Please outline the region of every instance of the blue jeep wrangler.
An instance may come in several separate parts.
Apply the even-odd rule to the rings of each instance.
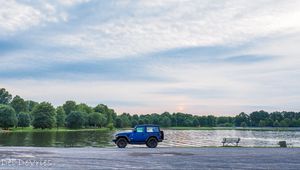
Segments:
[[[126,144],[145,144],[150,148],[155,148],[158,144],[158,142],[162,142],[164,139],[164,135],[163,131],[160,131],[160,127],[157,125],[138,125],[131,131],[133,132],[125,132],[119,133],[115,135],[115,139],[112,141],[120,148],[124,148],[128,145]]]

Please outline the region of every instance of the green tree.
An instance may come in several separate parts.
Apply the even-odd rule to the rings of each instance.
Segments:
[[[283,119],[285,120],[280,121],[280,127],[289,127],[290,120],[287,118]]]
[[[216,125],[216,117],[212,115],[208,115],[210,116],[207,116],[207,126],[211,127],[215,127]]]
[[[259,123],[259,127],[266,127],[266,121],[264,120],[260,120]]]
[[[5,88],[0,88],[0,104],[9,104],[9,103],[12,98],[12,96],[8,91],[7,92]]]
[[[122,119],[119,117],[117,117],[116,120],[116,125],[115,123],[116,128],[123,128],[124,127]]]
[[[4,105],[0,105],[0,127],[4,128],[2,129],[7,129],[11,127],[14,127],[17,123],[17,119],[15,111],[11,106]]]
[[[255,127],[259,126],[259,124],[260,120],[264,120],[268,118],[269,116],[268,112],[266,112],[262,110],[261,111],[257,111],[253,112],[250,114],[250,118],[252,126],[257,126]]]
[[[241,122],[240,127],[247,127],[249,125],[245,122]]]
[[[104,115],[100,113],[95,112],[88,115],[89,120],[89,124],[90,126],[99,127],[103,127],[105,125],[106,121],[106,119]]]
[[[76,111],[84,112],[89,114],[93,112],[93,109],[86,104],[85,103],[81,103],[77,105],[76,106]]]
[[[167,116],[161,116],[159,123],[161,126],[166,127],[170,127],[171,125],[171,119]]]
[[[29,127],[30,125],[31,117],[30,119],[30,114],[25,112],[20,112],[17,117],[18,119],[18,127],[23,127],[21,128],[25,127]]]
[[[67,127],[72,128],[82,128],[83,124],[84,126],[85,121],[84,117],[84,113],[77,111],[71,111],[73,112],[69,113],[66,119],[66,121]]]
[[[193,122],[193,126],[196,127],[200,126],[200,124],[198,118],[194,118]]]
[[[66,126],[65,125],[65,122],[66,116],[65,112],[62,106],[58,106],[60,107],[57,107],[56,112],[56,126],[57,128],[62,127]]]
[[[279,121],[277,120],[276,119],[273,123],[273,127],[279,127],[280,125]]]
[[[241,112],[239,115],[235,116],[235,122],[234,120],[235,126],[240,127],[240,126],[244,127],[241,125],[244,121],[245,124],[243,125],[248,124],[246,125],[247,127],[250,123],[248,122],[250,122],[249,115],[245,114],[247,113]]]
[[[40,103],[30,100],[26,100],[28,101],[25,101],[27,106],[27,111],[32,112],[33,108]]]
[[[17,96],[14,97],[10,104],[12,106],[16,112],[16,113],[25,112],[27,111],[27,104],[24,99],[17,95]]]
[[[76,109],[76,102],[74,101],[66,101],[64,105],[63,103],[63,108],[66,114],[67,115],[73,111],[77,110]]]
[[[95,112],[101,113],[105,115],[106,119],[106,125],[113,122],[113,120],[117,117],[116,114],[113,109],[108,108],[106,105],[102,104],[98,104],[94,109]]]
[[[43,102],[34,107],[34,108],[32,112],[33,116],[33,120],[32,124],[34,128],[42,128],[40,129],[50,128],[54,127],[55,123],[55,109],[50,103],[46,102]]]

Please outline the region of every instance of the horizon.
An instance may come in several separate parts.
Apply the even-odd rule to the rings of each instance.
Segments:
[[[294,0],[281,1],[271,0],[238,1],[234,0],[215,2],[209,0],[165,1],[160,0],[140,1],[69,0],[65,1],[24,1],[13,0],[1,2],[0,10],[0,88],[4,88],[14,96],[18,95],[27,100],[47,101],[56,106],[62,105],[67,99],[93,106],[102,103],[112,108],[119,114],[123,113],[144,114],[171,112],[180,112],[197,115],[233,116],[243,112],[248,113],[261,110],[269,112],[287,110],[300,112],[300,60],[299,56],[300,30],[300,1]]]

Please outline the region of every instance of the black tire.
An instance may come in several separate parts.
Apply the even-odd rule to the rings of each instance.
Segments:
[[[150,138],[147,142],[147,144],[146,142],[147,147],[152,148],[156,148],[158,144],[158,142],[156,138]]]
[[[119,138],[116,142],[116,143],[119,149],[120,148],[125,148],[127,146],[127,142],[125,138]]]

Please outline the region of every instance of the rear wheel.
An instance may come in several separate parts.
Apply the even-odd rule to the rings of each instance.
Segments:
[[[147,144],[146,142],[147,147],[152,148],[156,148],[158,144],[158,143],[157,139],[153,138],[150,138],[147,142]]]
[[[116,142],[117,146],[120,148],[125,148],[127,146],[127,142],[125,138],[119,138]]]

